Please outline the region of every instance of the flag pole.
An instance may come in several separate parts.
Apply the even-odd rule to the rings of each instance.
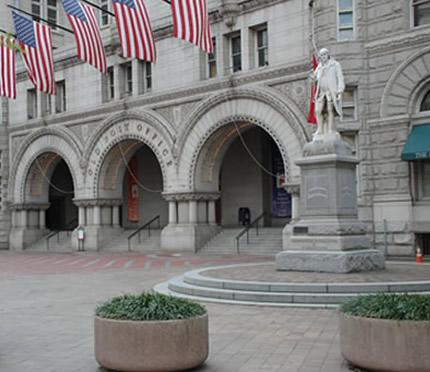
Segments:
[[[86,0],[80,0],[97,9],[98,9],[104,13],[105,13],[113,17],[114,17],[114,13],[110,12],[109,10],[105,9],[98,5],[93,3],[93,2]]]
[[[35,18],[37,21],[41,21],[48,24],[49,25],[54,26],[69,33],[73,34],[75,33],[71,30],[58,24],[55,22],[50,21],[33,14],[20,9],[12,5],[6,5],[10,8]]]
[[[9,35],[15,37],[16,37],[16,35],[10,32],[6,31],[2,29],[0,29],[0,33],[5,33],[3,34]]]

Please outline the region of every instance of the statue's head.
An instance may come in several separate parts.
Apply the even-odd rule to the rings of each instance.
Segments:
[[[328,50],[329,49],[323,48],[319,51],[319,59],[322,63],[326,63],[330,58],[330,54]]]

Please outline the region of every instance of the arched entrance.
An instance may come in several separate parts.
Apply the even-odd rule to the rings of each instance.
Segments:
[[[106,204],[110,200],[119,200],[120,210],[119,215],[119,225],[126,229],[136,229],[155,217],[160,215],[160,225],[166,225],[168,217],[167,202],[162,198],[163,184],[162,171],[156,156],[149,146],[138,140],[129,139],[118,142],[109,150],[101,167],[98,185],[98,198]],[[105,216],[101,222],[105,225],[110,225],[111,221]]]
[[[284,188],[285,174],[282,156],[276,143],[266,131],[257,126],[244,122],[229,125],[218,130],[223,133],[223,142],[227,136],[231,136],[232,140],[227,140],[224,145],[217,140],[218,134],[214,133],[214,139],[209,141],[208,145],[214,149],[220,146],[226,146],[225,150],[219,149],[220,155],[214,162],[220,162],[218,189],[220,193],[220,198],[217,202],[216,213],[217,224],[227,227],[232,227],[245,224],[246,216],[251,221],[264,214],[262,219],[264,226],[284,226],[291,217],[291,198]]]
[[[49,206],[46,212],[46,228],[50,230],[65,231],[74,230],[78,224],[78,209],[73,200],[75,195],[74,190],[73,179],[66,162],[61,158],[55,167],[49,182],[49,191],[48,198]]]

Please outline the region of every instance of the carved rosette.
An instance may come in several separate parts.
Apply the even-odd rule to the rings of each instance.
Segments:
[[[220,198],[220,193],[208,193],[203,192],[199,193],[164,193],[162,194],[165,200],[170,201],[197,201],[216,200]]]

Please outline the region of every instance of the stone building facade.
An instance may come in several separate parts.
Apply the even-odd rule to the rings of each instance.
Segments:
[[[99,15],[109,68],[106,76],[76,59],[72,36],[54,29],[54,57],[58,96],[50,97],[34,91],[21,62],[18,66],[17,101],[2,100],[0,136],[1,166],[0,246],[5,249],[28,249],[52,230],[80,226],[84,228],[86,249],[103,249],[104,242],[124,228],[133,228],[159,214],[162,227],[161,249],[196,251],[223,228],[237,224],[238,207],[248,207],[253,218],[266,211],[265,225],[284,226],[299,214],[300,172],[294,161],[300,157],[304,144],[311,140],[314,127],[306,123],[310,93],[310,62],[313,50],[309,35],[314,26],[317,47],[326,47],[342,65],[347,87],[343,101],[345,115],[338,128],[345,140],[350,143],[360,161],[357,186],[360,219],[366,223],[373,245],[391,255],[413,255],[417,244],[428,245],[430,230],[430,160],[402,161],[402,150],[414,126],[430,123],[430,30],[429,1],[381,0],[315,0],[312,12],[307,0],[208,0],[216,53],[207,56],[188,43],[172,38],[172,23],[169,6],[160,0],[147,0],[159,58],[154,66],[122,58],[113,19]],[[282,185],[290,192],[293,215],[273,215],[274,158],[283,163]],[[8,2],[68,25],[61,6],[47,0],[29,1],[18,0]],[[139,198],[138,220],[129,220],[129,161],[137,158]],[[1,27],[12,31],[10,13],[5,8],[0,14]],[[108,7],[110,2],[101,0],[99,4]],[[76,230],[71,242],[77,245]]]

